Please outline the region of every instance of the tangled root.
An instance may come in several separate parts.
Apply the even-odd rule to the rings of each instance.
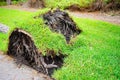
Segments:
[[[43,19],[45,20],[45,24],[48,25],[51,30],[59,33],[63,34],[65,38],[67,43],[69,43],[71,36],[75,36],[79,34],[80,34],[81,30],[77,28],[76,24],[75,23],[72,19],[72,18],[69,17],[68,13],[65,12],[58,9],[57,9],[52,12],[50,11],[46,13],[43,15]]]
[[[38,51],[35,45],[34,44],[34,40],[33,42],[31,35],[26,32],[22,30],[17,28],[17,29],[14,30],[11,34],[9,38],[9,41],[8,50],[7,54],[15,58],[17,63],[21,63],[20,64],[22,63],[31,67],[37,70],[38,71],[48,75],[51,75],[52,74],[54,69],[60,68],[62,66],[63,62],[64,54],[63,56],[60,52],[60,55],[57,56],[57,54],[56,56],[53,50],[49,50],[48,53],[50,55],[43,56],[41,52],[38,52]],[[51,53],[52,51],[52,55]],[[54,57],[53,55],[54,53]]]

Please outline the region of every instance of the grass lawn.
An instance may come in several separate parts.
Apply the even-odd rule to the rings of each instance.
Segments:
[[[7,34],[0,33],[0,50],[5,52],[6,50],[7,52],[8,38],[8,37],[10,33],[14,28],[18,27],[23,29],[28,32],[33,36],[33,40],[34,40],[37,47],[40,51],[41,50],[44,54],[46,49],[52,49],[56,51],[61,50],[64,54],[68,54],[69,56],[64,60],[64,64],[62,68],[58,70],[56,70],[52,76],[57,80],[120,80],[120,26],[111,24],[106,22],[95,20],[90,19],[78,18],[72,16],[75,22],[77,23],[78,27],[82,29],[83,31],[82,33],[75,38],[71,40],[72,45],[67,45],[64,38],[61,34],[54,33],[49,30],[44,23],[42,19],[42,17],[35,19],[33,17],[39,14],[41,14],[47,11],[49,9],[44,9],[34,13],[22,11],[6,9],[0,8],[0,23],[6,24],[10,29],[9,33]]]

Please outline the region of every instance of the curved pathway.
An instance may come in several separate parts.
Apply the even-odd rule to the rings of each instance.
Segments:
[[[116,15],[112,16],[112,14],[107,13],[109,14],[97,12],[70,12],[71,15],[82,18],[89,18],[93,19],[100,20],[108,22],[115,24],[120,25],[120,13],[119,11]]]
[[[51,78],[41,73],[39,73],[31,68],[27,66],[23,65],[21,66],[17,66],[14,60],[12,60],[14,59],[6,55],[4,55],[1,51],[0,53],[0,80],[53,80]]]

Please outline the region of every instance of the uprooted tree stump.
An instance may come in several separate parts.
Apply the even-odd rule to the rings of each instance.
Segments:
[[[49,11],[43,15],[43,19],[45,20],[45,24],[48,25],[51,30],[59,33],[63,34],[67,42],[68,43],[69,43],[71,36],[75,36],[74,37],[82,32],[81,31],[78,27],[77,27],[75,23],[72,19],[72,18],[69,17],[68,13],[65,12],[60,10],[61,9],[57,9],[53,11]]]
[[[62,66],[63,62],[64,55],[60,53],[58,54],[60,55],[56,55],[54,51],[55,50],[49,50],[45,51],[48,53],[44,56],[43,57],[42,52],[38,52],[38,51],[31,36],[26,32],[22,30],[17,28],[17,29],[14,30],[11,34],[9,38],[9,41],[8,50],[7,54],[15,58],[15,59],[17,63],[22,64],[22,63],[31,67],[37,70],[38,71],[48,75],[51,75],[52,74],[54,69],[60,68]]]

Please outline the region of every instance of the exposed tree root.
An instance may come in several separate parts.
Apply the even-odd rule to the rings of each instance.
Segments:
[[[51,11],[48,12],[43,15],[43,19],[45,20],[45,24],[48,25],[51,30],[59,33],[63,34],[67,42],[68,43],[69,43],[71,36],[75,36],[74,37],[79,34],[80,34],[81,30],[77,27],[75,23],[72,19],[72,18],[69,17],[68,13],[65,12],[58,9],[54,10],[53,12]]]
[[[58,56],[55,54],[53,50],[49,50],[48,52],[50,53],[47,53],[44,57],[40,51],[39,53],[32,39],[28,33],[20,29],[15,29],[11,34],[9,38],[9,41],[8,50],[7,54],[15,58],[17,63],[22,64],[22,63],[27,65],[37,70],[38,71],[48,75],[51,75],[52,74],[54,69],[60,68],[62,66],[63,62],[64,55],[60,53]],[[52,55],[51,53],[52,51]],[[47,55],[48,54],[50,55]]]

